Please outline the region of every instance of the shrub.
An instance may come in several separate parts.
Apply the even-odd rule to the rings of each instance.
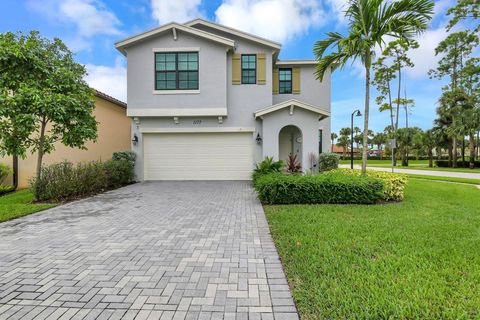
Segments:
[[[401,174],[388,172],[380,171],[367,170],[367,176],[380,179],[384,182],[383,197],[383,201],[402,201],[404,198],[404,189],[406,185],[407,181],[407,177]],[[340,169],[336,171],[338,171],[346,173],[350,175],[361,176],[361,170],[344,169]]]
[[[301,172],[301,167],[302,169],[300,162],[299,163],[297,154],[294,154],[290,153],[287,159],[286,170],[289,173],[293,174]]]
[[[9,166],[2,163],[0,163],[0,183],[2,183],[8,175],[12,173],[12,171],[10,167]]]
[[[135,177],[134,170],[134,165],[131,161],[127,160],[111,160],[104,163],[104,167],[106,175],[107,187],[108,189],[112,189],[117,188],[130,183],[134,181]]]
[[[135,163],[136,157],[136,153],[132,151],[128,150],[126,151],[124,151],[114,152],[112,156],[112,160],[125,160]]]
[[[383,182],[376,178],[351,175],[338,171],[332,171],[317,175],[288,175],[276,173],[260,176],[256,182],[255,187],[262,202],[266,204],[319,204],[323,203],[338,204],[371,204],[379,202],[383,199]]]
[[[322,171],[327,171],[335,169],[337,169],[339,164],[340,156],[334,153],[321,153],[319,156],[319,170]]]
[[[131,161],[123,160],[110,160],[105,162],[95,161],[79,163],[75,165],[66,161],[42,167],[40,178],[31,180],[31,189],[37,201],[64,201],[92,195],[128,184],[134,182],[134,166]]]
[[[449,167],[448,162],[448,160],[436,160],[435,162],[436,166],[441,167]],[[462,168],[469,168],[469,161],[457,161],[457,167]],[[480,168],[480,161],[474,161],[474,167],[476,168]]]
[[[255,182],[260,176],[281,171],[284,165],[284,163],[282,160],[276,161],[273,160],[273,157],[266,157],[264,160],[256,164],[256,167],[253,172],[252,177],[253,182],[255,185]]]
[[[0,195],[3,195],[12,191],[13,191],[13,187],[8,185],[4,185],[0,184]]]

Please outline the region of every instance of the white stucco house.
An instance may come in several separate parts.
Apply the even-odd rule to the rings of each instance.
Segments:
[[[128,60],[127,77],[127,114],[132,120],[132,148],[137,154],[136,174],[139,180],[249,180],[254,164],[269,156],[285,160],[290,153],[298,154],[304,170],[309,170],[309,155],[330,151],[330,73],[326,74],[323,82],[316,80],[314,73],[315,60],[279,60],[280,44],[263,38],[205,20],[197,19],[183,24],[171,23],[117,42],[116,47]]]

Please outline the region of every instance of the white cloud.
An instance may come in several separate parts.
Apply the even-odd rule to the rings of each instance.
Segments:
[[[199,9],[202,0],[151,0],[152,12],[153,17],[161,24],[172,22],[172,21],[182,23],[195,18],[201,16]]]
[[[34,0],[29,0],[26,5],[34,11],[54,21],[67,24],[73,24],[77,30],[77,37],[86,38],[101,34],[106,35],[116,35],[120,34],[119,26],[120,22],[113,12],[108,10],[100,0],[46,0],[42,1]]]
[[[311,0],[226,0],[218,7],[215,13],[217,21],[221,24],[245,31],[254,34],[279,42],[284,42],[289,40],[296,36],[304,34],[311,28],[319,26],[326,22],[325,14],[318,1]]]
[[[447,37],[447,32],[443,27],[438,29],[432,29],[428,30],[415,39],[420,43],[420,47],[416,49],[410,50],[408,54],[412,61],[416,65],[412,68],[407,68],[406,72],[410,77],[415,78],[426,78],[429,70],[435,68],[437,65],[438,61],[441,57],[435,55],[435,49],[441,41]]]
[[[120,22],[116,16],[111,12],[107,10],[101,2],[92,0],[67,0],[65,1],[61,1],[59,5],[60,15],[65,19],[73,22],[76,26],[80,35],[87,37],[93,36],[97,34],[105,34],[116,35],[120,34],[118,27]]]
[[[116,61],[115,66],[111,67],[91,64],[87,64],[86,66],[88,73],[87,77],[85,79],[88,84],[92,87],[116,98],[122,101],[127,101],[127,92],[126,69],[120,57]]]

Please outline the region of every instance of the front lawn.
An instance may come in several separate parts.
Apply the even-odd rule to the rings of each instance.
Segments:
[[[0,222],[1,222],[13,219],[46,209],[56,206],[56,204],[48,203],[33,203],[33,194],[28,190],[23,190],[0,197]]]
[[[409,181],[404,202],[381,205],[300,205],[266,206],[265,211],[302,319],[376,319],[381,318],[408,319],[471,319],[480,317],[480,200],[480,190],[473,186],[414,179]]]
[[[473,173],[480,173],[480,168],[471,169],[467,168],[457,168],[439,167],[435,167],[435,163],[433,168],[428,167],[428,160],[409,160],[409,166],[401,166],[401,160],[397,160],[397,166],[394,168],[404,169],[408,169],[438,171],[462,172]],[[391,159],[386,159],[384,160],[368,160],[367,166],[372,167],[384,167],[391,168]],[[341,160],[339,163],[345,165],[350,164],[350,160]],[[362,161],[360,160],[354,160],[354,164],[361,165]]]

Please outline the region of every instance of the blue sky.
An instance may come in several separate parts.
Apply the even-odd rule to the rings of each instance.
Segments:
[[[75,52],[77,61],[86,65],[89,75],[86,80],[94,87],[120,99],[126,100],[126,60],[114,47],[113,42],[170,21],[183,22],[196,17],[202,17],[283,43],[280,59],[313,59],[312,47],[315,41],[324,37],[325,32],[332,31],[346,32],[346,26],[342,11],[347,0],[219,0],[212,1],[192,0],[176,0],[172,1],[158,0],[121,1],[107,0],[1,0],[0,5],[0,32],[37,30],[47,37],[59,37]],[[454,0],[440,0],[435,2],[435,15],[428,30],[418,38],[421,47],[410,54],[416,66],[406,72],[406,88],[408,97],[417,101],[410,115],[410,125],[425,128],[430,127],[435,116],[436,102],[440,94],[441,81],[428,79],[427,71],[434,67],[438,58],[434,54],[434,47],[447,36],[444,26],[449,21],[445,11],[454,4]],[[332,125],[334,132],[349,124],[351,112],[357,108],[363,110],[364,92],[363,70],[358,62],[334,73],[332,77]],[[377,93],[373,89],[370,127],[375,131],[382,131],[389,121],[387,113],[380,113],[373,101]],[[357,124],[361,126],[361,120],[357,118]]]

